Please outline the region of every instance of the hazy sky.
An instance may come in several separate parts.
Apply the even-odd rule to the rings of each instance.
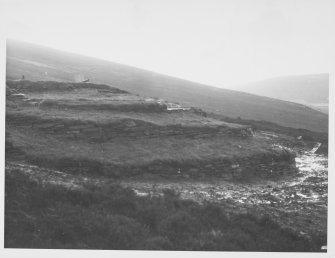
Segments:
[[[331,72],[335,65],[335,1],[329,0],[202,0],[96,0],[92,1],[84,0],[51,0],[0,0],[2,21],[0,27],[6,36],[69,51],[105,59],[187,79],[227,88],[234,84],[282,75],[327,72]]]

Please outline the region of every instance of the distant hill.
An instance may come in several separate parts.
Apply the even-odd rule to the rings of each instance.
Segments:
[[[11,40],[7,40],[7,79],[21,79],[23,74],[26,79],[35,81],[42,80],[48,80],[78,82],[89,78],[90,82],[107,84],[133,93],[151,97],[162,98],[168,101],[177,102],[185,106],[199,107],[207,111],[235,118],[239,117],[243,119],[262,120],[273,122],[283,126],[306,129],[314,131],[324,132],[328,131],[328,116],[322,113],[303,105],[245,93],[213,87],[160,74],[103,60],[65,52],[27,43]]]
[[[289,101],[295,102],[310,106],[318,110],[328,113],[329,91],[329,74],[311,74],[309,75],[301,75],[280,77],[267,79],[260,81],[245,84],[237,86],[237,89],[246,92],[263,96]]]

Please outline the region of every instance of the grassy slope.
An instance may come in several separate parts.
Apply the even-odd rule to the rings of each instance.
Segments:
[[[117,122],[123,119],[130,119],[162,126],[171,125],[196,126],[200,127],[213,126],[226,126],[232,128],[240,128],[245,126],[237,124],[229,123],[212,118],[206,117],[200,114],[201,112],[194,109],[188,111],[176,112],[174,111],[166,112],[166,102],[162,99],[158,104],[158,99],[147,98],[129,93],[123,92],[116,88],[112,88],[106,85],[87,84],[75,83],[61,83],[49,81],[32,82],[27,80],[21,81],[9,81],[6,82],[8,92],[13,91],[24,94],[25,100],[31,100],[42,103],[37,107],[23,101],[16,101],[11,96],[7,100],[7,115],[14,116],[33,116],[40,119],[58,119],[77,120],[77,119],[99,123],[110,123]],[[104,89],[104,91],[99,90]]]
[[[240,117],[245,119],[262,120],[270,121],[285,126],[297,128],[303,128],[311,130],[324,132],[328,130],[328,116],[312,109],[302,105],[229,90],[221,89],[183,80],[138,69],[114,63],[72,54],[28,44],[13,41],[9,41],[7,45],[7,77],[12,79],[21,78],[22,74],[25,74],[27,79],[34,80],[46,80],[75,81],[79,78],[88,77],[94,82],[99,83],[104,83],[145,96],[163,98],[167,100],[201,108],[207,111],[213,112],[233,117]]]
[[[6,129],[7,135],[6,140],[27,154],[30,161],[37,159],[44,164],[63,159],[75,161],[92,161],[104,164],[140,166],[148,165],[154,162],[179,163],[205,161],[221,158],[232,159],[252,156],[258,153],[267,153],[271,148],[271,143],[252,137],[248,137],[225,135],[214,135],[203,138],[197,138],[185,134],[176,136],[152,137],[126,137],[114,136],[107,141],[99,142],[83,138],[77,139],[64,133],[56,134],[51,131],[45,131],[37,129],[36,125],[42,124],[43,121],[55,121],[72,125],[80,122],[84,123],[93,122],[100,125],[107,124],[111,127],[125,129],[121,126],[126,118],[136,122],[135,131],[138,125],[148,128],[152,125],[161,127],[181,125],[196,130],[212,127],[221,126],[227,127],[231,130],[239,130],[242,125],[224,122],[213,118],[200,115],[193,111],[173,112],[148,112],[108,111],[86,110],[64,109],[57,107],[45,108],[32,106],[21,100],[15,100],[9,96],[7,100],[7,125]],[[80,86],[76,84],[72,85],[63,84],[57,86],[62,89],[62,93],[53,87],[48,87],[48,83],[41,84],[41,91],[37,92],[34,86],[24,90],[19,86],[28,84],[23,82],[15,87],[25,93],[26,98],[53,99],[63,101],[60,97],[67,98],[69,103],[75,102],[84,103],[90,108],[89,100],[93,99],[99,104],[101,99],[108,102],[116,97],[122,102],[127,103],[132,96],[128,94],[111,94],[108,98],[103,94],[98,94],[93,90],[95,86],[91,85],[91,89],[77,88],[80,92],[80,99],[73,92],[73,87]],[[140,135],[144,133],[140,131]]]
[[[143,113],[131,111],[129,112],[124,112],[112,110],[87,110],[55,109],[51,111],[50,109],[39,109],[32,107],[25,107],[24,110],[13,110],[7,113],[14,116],[16,115],[31,116],[42,119],[68,119],[66,120],[76,119],[84,121],[90,121],[100,123],[117,123],[122,120],[127,119],[149,123],[160,126],[175,125],[177,124],[185,126],[206,126],[225,125],[234,128],[244,127],[238,124],[221,121],[211,118],[202,117],[190,112],[168,113],[170,114],[162,113]]]
[[[269,147],[268,143],[255,139],[245,139],[238,137],[224,136],[205,139],[190,139],[182,137],[177,137],[132,139],[124,138],[102,143],[89,142],[82,140],[70,140],[61,136],[54,136],[25,128],[6,127],[6,131],[11,135],[10,140],[14,145],[29,154],[29,155],[50,160],[54,159],[67,158],[75,160],[84,160],[86,159],[99,161],[103,163],[119,164],[126,165],[130,164],[140,166],[159,160],[165,161],[180,162],[192,160],[196,161],[200,160],[218,158],[229,158],[249,156],[262,151],[266,151]]]

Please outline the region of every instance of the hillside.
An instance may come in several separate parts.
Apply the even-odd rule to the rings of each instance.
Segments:
[[[329,91],[329,74],[311,74],[309,75],[301,75],[272,78],[260,81],[245,84],[236,86],[237,89],[246,92],[259,95],[303,104],[328,113]]]
[[[326,158],[318,155],[320,169],[309,175],[304,174],[305,167],[315,155],[310,149],[326,134],[276,126],[239,119],[231,119],[215,114],[209,114],[200,109],[156,98],[138,95],[112,86],[101,84],[46,81],[6,80],[6,176],[5,247],[126,249],[191,250],[264,250],[320,251],[320,246],[326,244],[327,222],[327,183]],[[320,173],[321,178],[316,178],[316,173]]]
[[[175,103],[139,96],[110,86],[85,83],[36,82],[24,81],[7,81],[6,126],[6,158],[22,159],[27,162],[43,166],[64,170],[68,172],[93,174],[111,177],[124,177],[132,175],[155,174],[170,176],[183,176],[205,177],[210,175],[224,178],[238,177],[265,176],[269,167],[274,174],[289,171],[294,163],[293,154],[271,145],[272,142],[261,137],[254,137],[250,126],[225,122],[208,116],[199,109],[183,107]]]
[[[239,117],[243,119],[262,120],[273,122],[283,126],[306,129],[321,132],[328,132],[328,116],[303,105],[255,95],[213,87],[179,79],[139,69],[102,60],[64,52],[26,43],[10,40],[7,43],[7,79],[20,79],[24,74],[26,79],[34,81],[43,80],[77,82],[89,78],[91,82],[112,85],[120,89],[144,96],[164,99],[171,102],[176,102],[186,106],[198,107],[208,112],[212,112],[231,117]]]

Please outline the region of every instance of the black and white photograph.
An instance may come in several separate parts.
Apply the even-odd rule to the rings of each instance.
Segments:
[[[231,254],[254,255],[268,252],[286,255],[311,253],[334,254],[334,244],[329,243],[332,223],[328,197],[333,181],[328,181],[328,166],[331,149],[330,93],[335,65],[335,1],[328,0],[68,0],[0,0],[1,21],[2,105],[2,181],[3,250],[8,254],[21,250],[20,254],[46,249],[50,252],[78,250],[86,256],[89,250],[121,251],[132,256],[142,252],[153,257],[161,253],[173,256],[201,253],[205,256]]]

